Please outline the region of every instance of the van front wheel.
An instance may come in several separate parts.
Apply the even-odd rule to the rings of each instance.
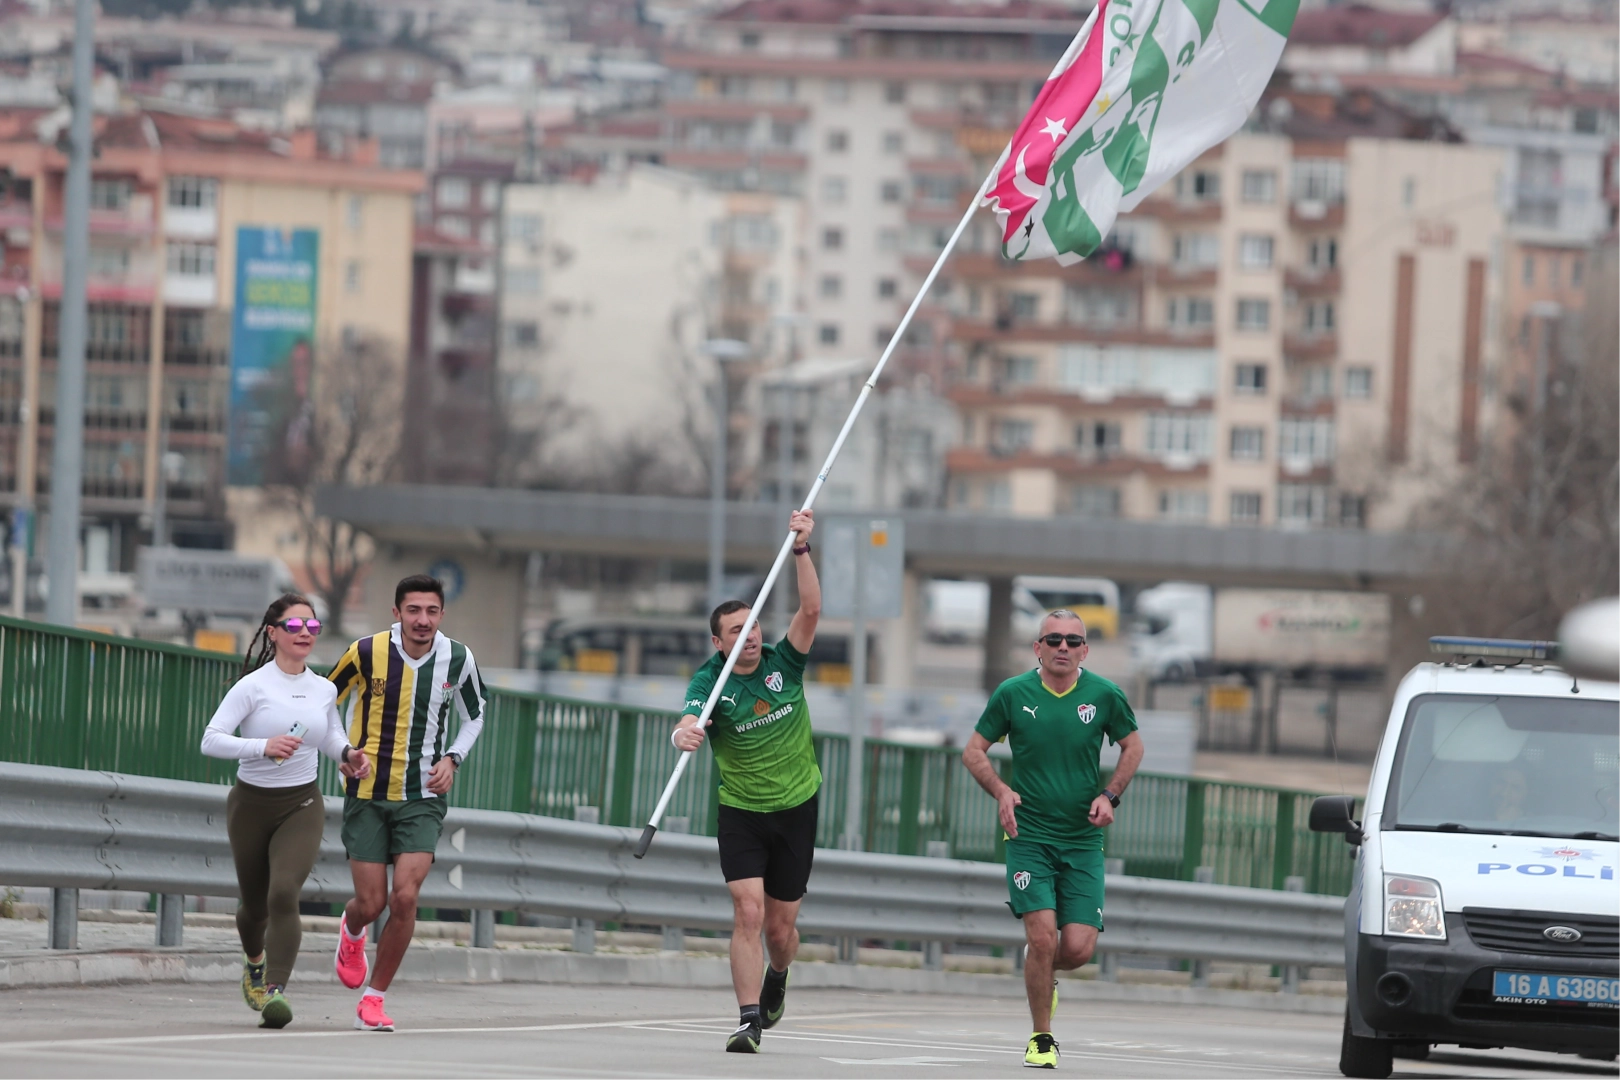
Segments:
[[[1393,1044],[1387,1041],[1357,1036],[1352,1031],[1347,1007],[1341,1044],[1339,1067],[1344,1076],[1373,1080],[1386,1080],[1391,1074],[1393,1067]]]

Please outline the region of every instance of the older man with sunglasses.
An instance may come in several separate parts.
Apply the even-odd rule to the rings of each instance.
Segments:
[[[1143,745],[1131,707],[1119,686],[1081,667],[1088,653],[1085,625],[1075,613],[1059,609],[1046,615],[1034,644],[1037,668],[1004,681],[993,693],[964,752],[962,760],[977,781],[996,800],[1006,839],[1006,863],[1011,910],[1024,922],[1026,934],[1025,979],[1033,1030],[1026,1051],[1025,1066],[1056,1068],[1059,1047],[1051,1032],[1051,1017],[1058,1000],[1054,970],[1075,970],[1090,960],[1104,920],[1104,828],[1111,824],[1123,793],[1143,758]],[[1012,749],[1014,790],[998,776],[986,753],[992,744],[1006,738]],[[1106,788],[1101,782],[1100,753],[1105,737],[1121,747],[1120,758]]]

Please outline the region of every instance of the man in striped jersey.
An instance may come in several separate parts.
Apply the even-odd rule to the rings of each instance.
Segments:
[[[483,725],[486,695],[468,647],[438,632],[444,611],[443,585],[431,576],[413,575],[397,583],[391,629],[353,642],[329,675],[338,692],[338,705],[348,718],[349,741],[373,763],[365,777],[348,776],[342,830],[356,891],[342,919],[335,968],[344,985],[356,989],[367,981],[366,928],[388,907],[389,917],[377,947],[375,968],[357,1007],[356,1029],[394,1031],[393,1021],[384,1013],[384,996],[413,936],[419,889],[431,866],[446,810],[445,797]],[[456,738],[446,747],[451,712],[460,716]],[[395,868],[390,892],[388,864]]]

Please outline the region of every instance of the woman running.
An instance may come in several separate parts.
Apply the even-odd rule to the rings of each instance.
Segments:
[[[288,592],[271,604],[245,656],[241,674],[221,703],[202,737],[201,752],[212,757],[239,760],[237,779],[227,799],[226,825],[238,877],[240,899],[236,919],[244,953],[242,987],[247,1006],[262,1014],[261,1027],[284,1028],[293,1018],[285,992],[301,944],[300,892],[319,854],[326,811],[317,781],[316,750],[348,767],[346,771],[363,777],[370,769],[363,753],[349,746],[336,706],[334,685],[305,666],[321,627],[307,598]]]

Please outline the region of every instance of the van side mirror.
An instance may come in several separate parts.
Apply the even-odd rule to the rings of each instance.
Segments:
[[[1314,800],[1310,810],[1308,824],[1311,831],[1344,834],[1347,843],[1359,846],[1363,839],[1363,833],[1359,824],[1353,818],[1355,799],[1349,796],[1322,796]]]

